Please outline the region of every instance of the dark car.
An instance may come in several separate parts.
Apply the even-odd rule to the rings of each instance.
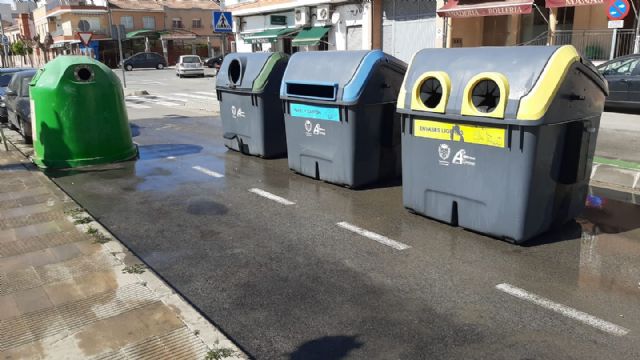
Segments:
[[[0,68],[0,123],[5,123],[8,121],[6,107],[4,101],[4,94],[9,83],[14,73],[21,71],[28,70],[33,70],[26,68]]]
[[[165,59],[162,55],[156,53],[148,52],[141,52],[143,53],[138,53],[128,58],[123,61],[125,70],[130,71],[136,68],[153,68],[161,70],[167,67],[167,63]]]
[[[209,58],[204,61],[204,65],[210,68],[217,68],[215,69],[219,70],[224,58],[223,56],[216,56],[218,57],[213,57]]]
[[[600,72],[608,82],[609,91],[609,95],[606,100],[606,106],[619,106],[640,108],[640,54],[635,54],[614,59],[602,64],[597,67]]]
[[[38,70],[24,70],[26,71],[15,72],[5,92],[5,102],[8,115],[9,126],[13,129],[17,130],[22,134],[26,141],[31,141],[32,134],[31,119],[31,109],[29,91],[29,85]]]

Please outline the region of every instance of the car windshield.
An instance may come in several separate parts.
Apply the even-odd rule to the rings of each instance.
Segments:
[[[201,62],[199,57],[183,57],[182,60],[183,63],[199,63]]]
[[[14,73],[3,73],[1,74],[0,75],[0,87],[7,87]]]

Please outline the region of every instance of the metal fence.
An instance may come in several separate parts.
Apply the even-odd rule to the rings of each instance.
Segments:
[[[614,32],[613,30],[562,30],[551,33],[546,32],[539,35],[533,39],[520,45],[562,45],[571,44],[588,59],[598,61],[608,60],[615,57],[633,54],[636,37],[635,30],[622,29]]]

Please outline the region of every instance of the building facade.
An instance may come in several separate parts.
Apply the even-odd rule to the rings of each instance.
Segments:
[[[372,25],[372,4],[347,2],[342,0],[330,0],[326,1],[310,0],[287,1],[277,0],[263,0],[258,2],[233,4],[228,7],[234,18],[234,32],[236,36],[235,50],[243,52],[250,51],[283,51],[289,53],[298,51],[321,50],[357,50],[374,48],[371,29]]]

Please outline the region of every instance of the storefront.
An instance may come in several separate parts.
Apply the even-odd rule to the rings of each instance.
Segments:
[[[624,20],[624,28],[616,31],[616,37],[613,36],[613,30],[607,28],[607,1],[601,0],[518,0],[493,1],[471,0],[451,0],[437,10],[439,16],[447,19],[447,47],[456,47],[522,45],[572,44],[590,60],[605,60],[612,56],[626,55],[633,52],[633,43],[635,36],[634,18],[633,13]],[[617,39],[612,45],[612,38]]]

